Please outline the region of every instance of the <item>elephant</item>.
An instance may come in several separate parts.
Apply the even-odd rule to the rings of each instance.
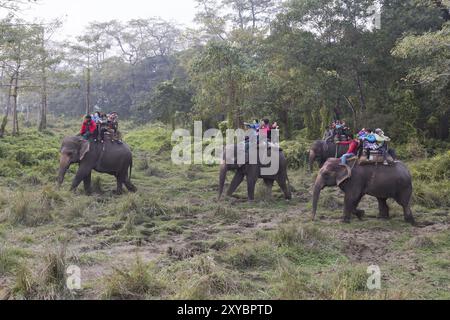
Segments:
[[[261,165],[261,161],[257,160],[257,164],[250,164],[247,153],[245,164],[241,165],[237,164],[237,160],[233,159],[232,163],[227,163],[227,152],[232,152],[234,147],[235,156],[237,153],[237,145],[225,147],[223,159],[220,167],[219,196],[219,200],[222,198],[227,172],[231,170],[236,172],[234,177],[227,192],[227,196],[232,196],[246,176],[247,183],[248,201],[254,201],[256,184],[258,179],[262,178],[270,193],[276,180],[284,194],[286,200],[292,199],[292,195],[289,187],[288,186],[289,181],[287,171],[288,164],[283,152],[278,148],[269,149],[268,156],[275,150],[279,153],[279,167],[276,174],[272,175],[264,175],[261,168],[268,167]]]
[[[320,169],[329,158],[339,158],[343,156],[348,150],[348,145],[338,145],[333,142],[328,142],[324,140],[316,140],[312,145],[310,149],[309,156],[309,166],[310,172],[312,172],[314,163],[317,159]]]
[[[110,174],[116,177],[117,183],[117,194],[123,193],[123,183],[130,192],[137,192],[136,187],[131,183],[130,179],[132,171],[133,159],[131,151],[128,145],[124,143],[121,144],[106,140],[104,143],[98,142],[89,142],[78,136],[76,137],[67,137],[63,140],[60,152],[60,165],[58,181],[59,187],[63,184],[65,175],[67,171],[72,164],[79,164],[79,168],[74,179],[71,187],[71,191],[75,191],[83,180],[86,193],[91,194],[91,175],[93,170],[100,173]]]
[[[403,207],[405,221],[414,225],[415,221],[411,209],[411,202],[413,190],[411,174],[406,165],[399,161],[390,166],[378,165],[360,165],[356,159],[349,161],[347,165],[342,165],[338,159],[329,159],[323,166],[318,175],[314,186],[313,201],[313,220],[315,219],[320,195],[321,191],[326,187],[338,186],[345,193],[344,204],[344,213],[343,222],[350,223],[352,213],[361,219],[364,215],[364,211],[356,209],[364,195],[369,195],[377,198],[379,206],[379,219],[389,219],[389,208],[387,204],[387,199],[392,198]]]

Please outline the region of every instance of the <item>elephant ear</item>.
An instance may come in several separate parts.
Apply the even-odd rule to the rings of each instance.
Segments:
[[[90,148],[90,143],[87,141],[83,141],[81,142],[80,157],[80,161],[82,161],[87,153],[89,152]]]
[[[351,178],[352,174],[352,172],[351,168],[347,165],[340,165],[339,171],[336,176],[337,186],[339,186],[344,182],[350,178]]]

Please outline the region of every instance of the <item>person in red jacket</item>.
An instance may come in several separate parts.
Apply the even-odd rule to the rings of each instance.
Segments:
[[[82,127],[80,131],[80,135],[86,140],[88,140],[92,137],[94,137],[97,127],[97,125],[90,115],[87,115],[82,125]]]
[[[349,145],[349,148],[346,154],[344,154],[341,158],[341,163],[342,165],[346,165],[347,163],[347,159],[355,156],[358,152],[359,147],[360,145],[360,141],[357,139],[352,139],[354,140],[347,141],[343,141],[337,142],[337,144],[344,145]]]

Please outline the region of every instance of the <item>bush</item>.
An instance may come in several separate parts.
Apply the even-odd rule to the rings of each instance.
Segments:
[[[135,300],[140,299],[145,299],[149,297],[159,297],[164,289],[165,287],[164,283],[155,276],[156,275],[155,268],[152,266],[145,265],[139,257],[138,257],[134,265],[131,269],[119,270],[118,268],[114,268],[114,272],[105,279],[106,285],[104,296],[107,299],[120,299],[124,300],[131,299]]]
[[[448,196],[450,193],[450,150],[448,152],[430,159],[417,162],[411,165],[411,172],[413,177],[414,191],[414,199],[416,203],[425,207],[432,208],[450,206],[450,197]]]
[[[307,140],[303,139],[299,139],[291,141],[284,141],[280,144],[286,157],[288,162],[289,168],[294,169],[298,169],[306,166],[308,162],[308,158],[309,152],[311,146],[311,142]]]
[[[20,193],[11,199],[9,207],[6,211],[6,217],[9,222],[14,225],[36,226],[48,223],[52,221],[52,216],[50,210],[55,203],[55,199],[52,193],[48,193],[45,189],[44,192],[40,194],[36,193]]]
[[[73,298],[72,292],[67,289],[66,284],[67,277],[66,272],[67,265],[66,250],[66,244],[60,244],[55,247],[55,249],[48,252],[44,257],[44,264],[41,270],[35,274],[26,266],[22,265],[19,269],[16,275],[16,282],[13,290],[17,298],[22,299],[51,300],[59,300],[69,298]]]
[[[422,159],[426,157],[427,155],[427,151],[419,141],[418,139],[411,139],[408,143],[397,146],[396,145],[392,145],[396,150],[398,158],[404,161],[405,160],[413,160]]]
[[[238,246],[230,248],[222,259],[226,262],[230,264],[234,267],[241,269],[259,269],[270,268],[274,266],[277,260],[277,254],[275,248],[274,248],[268,244],[262,244],[252,245],[248,245]]]
[[[417,180],[413,182],[414,187],[414,191],[413,198],[415,203],[428,208],[450,207],[450,182],[445,180],[437,181],[434,182]]]

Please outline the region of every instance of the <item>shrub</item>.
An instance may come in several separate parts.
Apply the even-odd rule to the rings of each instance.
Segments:
[[[299,140],[287,141],[282,141],[281,146],[288,162],[289,167],[292,169],[298,169],[306,166],[308,162],[308,158],[311,142],[307,140],[303,139],[297,139]]]
[[[280,227],[272,236],[273,241],[279,246],[286,246],[309,245],[319,245],[330,241],[326,235],[316,227],[307,225],[305,226],[298,226],[293,224]]]
[[[413,184],[414,184],[414,191],[413,198],[415,203],[423,206],[428,208],[450,207],[450,181],[446,180],[431,182],[423,181],[419,180],[415,180]]]
[[[7,248],[1,245],[0,250],[0,277],[12,271],[19,264],[18,257],[15,251]]]
[[[53,204],[52,198],[47,196],[44,189],[43,194],[33,193],[19,193],[11,199],[9,208],[6,211],[6,215],[7,219],[11,224],[15,225],[19,224],[27,226],[37,226],[52,221],[52,216],[50,211]]]
[[[66,244],[63,243],[56,246],[54,250],[49,251],[44,257],[44,264],[41,270],[35,274],[26,266],[24,265],[20,267],[16,275],[16,283],[13,291],[18,298],[44,300],[58,300],[68,298],[73,298],[72,293],[67,289],[66,284],[67,277],[66,274],[67,263],[66,252]]]
[[[397,155],[401,160],[411,160],[422,159],[427,156],[427,151],[419,141],[417,138],[413,138],[415,139],[411,139],[408,143],[397,146],[393,145],[394,148],[396,149]]]
[[[277,260],[277,254],[275,249],[268,244],[262,243],[260,244],[252,245],[248,244],[248,245],[237,246],[230,248],[222,259],[226,262],[230,264],[234,267],[241,269],[261,269],[273,267]]]
[[[124,300],[131,299],[145,299],[149,297],[160,297],[160,296],[165,288],[165,284],[161,280],[156,277],[157,273],[154,266],[144,264],[140,257],[138,257],[134,265],[129,269],[122,270],[115,268],[113,273],[105,278],[106,287],[103,295],[107,299],[120,299]]]

